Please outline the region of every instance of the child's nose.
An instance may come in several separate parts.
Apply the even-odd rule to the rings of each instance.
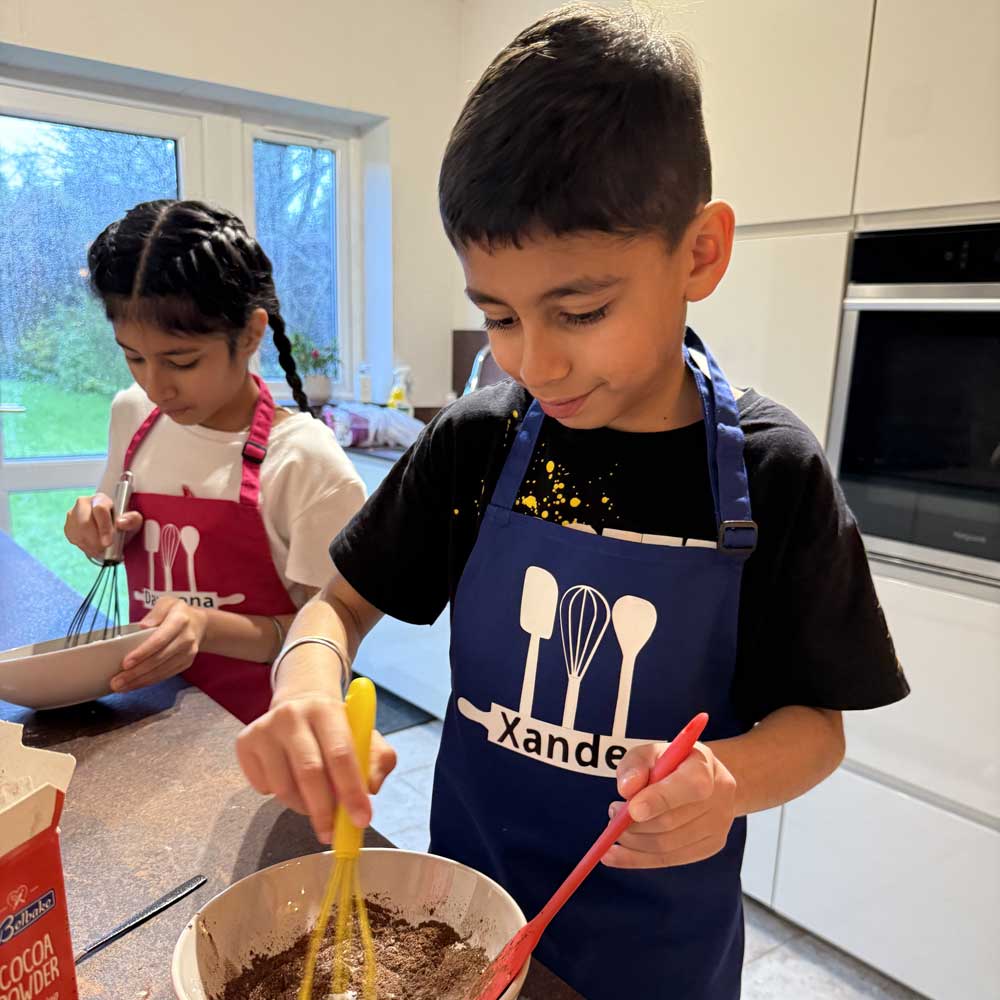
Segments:
[[[535,332],[526,329],[523,337],[520,370],[520,380],[527,388],[536,390],[557,383],[566,377],[572,367],[567,353],[557,339],[544,331]]]
[[[144,388],[147,395],[154,404],[161,405],[173,398],[175,394],[172,387],[172,381],[168,373],[155,364],[150,364],[146,373],[146,378]]]

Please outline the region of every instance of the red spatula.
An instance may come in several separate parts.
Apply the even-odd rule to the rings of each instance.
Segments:
[[[498,1000],[517,976],[535,948],[547,926],[597,864],[633,821],[628,809],[622,809],[610,822],[606,829],[536,917],[532,920],[511,939],[483,974],[479,991],[469,1000]],[[708,714],[700,713],[689,722],[658,759],[652,769],[650,783],[660,781],[673,772],[689,755],[708,722]]]

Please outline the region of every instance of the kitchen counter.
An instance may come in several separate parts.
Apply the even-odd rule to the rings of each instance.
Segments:
[[[209,880],[202,888],[84,962],[77,969],[81,1000],[106,997],[115,1000],[168,1000],[173,997],[169,971],[173,946],[192,913],[232,882],[264,867],[318,850],[307,820],[258,795],[247,785],[235,758],[234,743],[242,724],[197,689],[176,678],[150,688],[66,709],[37,713],[0,701],[0,720],[24,724],[24,741],[28,745],[73,753],[78,765],[68,792],[61,830],[69,915],[76,951],[185,880],[202,873]],[[49,637],[65,627],[59,607],[48,618],[17,626],[3,590],[0,648]],[[581,1000],[579,995],[535,961],[521,995],[524,1000]],[[5,572],[20,551],[18,570],[36,582],[47,573],[0,534],[0,551]],[[366,837],[367,846],[392,846],[372,829]],[[73,605],[77,597],[66,587],[60,601]]]

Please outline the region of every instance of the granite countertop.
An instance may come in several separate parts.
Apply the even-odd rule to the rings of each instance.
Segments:
[[[192,914],[226,886],[261,868],[320,849],[305,819],[258,795],[246,783],[235,756],[234,743],[242,724],[201,692],[177,677],[154,687],[69,708],[37,713],[0,701],[0,720],[24,724],[24,741],[28,745],[73,753],[78,765],[67,796],[61,827],[66,889],[75,952],[178,885],[198,874],[209,879],[200,889],[82,963],[77,969],[80,999],[167,1000],[173,997],[169,971],[173,945]],[[1,579],[17,571],[17,586],[0,584],[0,649],[52,637],[65,627],[65,606],[73,610],[79,598],[13,544],[0,533]],[[581,996],[534,961],[521,1000],[581,1000]],[[54,600],[33,602],[49,608],[18,622],[6,598],[14,592],[40,594],[33,588],[47,581]],[[365,843],[385,847],[388,842],[370,829]]]

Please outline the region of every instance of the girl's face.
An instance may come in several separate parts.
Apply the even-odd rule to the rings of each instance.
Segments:
[[[118,322],[114,324],[115,335],[134,378],[154,404],[175,422],[187,426],[200,425],[219,430],[240,430],[249,422],[256,397],[255,387],[249,374],[249,360],[260,344],[267,321],[267,313],[259,308],[252,315],[246,327],[238,336],[235,351],[231,353],[225,334],[181,335],[136,322]]]

